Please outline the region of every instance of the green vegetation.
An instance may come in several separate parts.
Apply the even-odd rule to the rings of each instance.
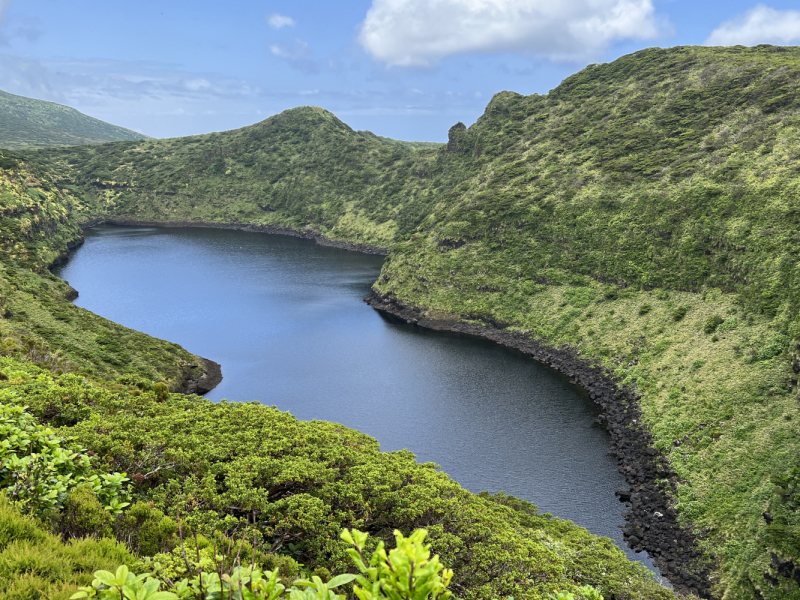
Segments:
[[[24,164],[11,170],[0,170],[0,315],[0,355],[13,356],[58,370],[84,373],[110,379],[121,377],[138,378],[149,382],[163,380],[173,389],[180,389],[184,380],[200,376],[203,361],[174,344],[156,339],[114,323],[75,306],[69,301],[77,294],[67,283],[53,275],[47,268],[66,254],[81,238],[78,223],[89,218],[89,209],[85,203],[29,166]],[[20,159],[6,153],[0,159],[21,163]]]
[[[381,453],[376,440],[335,423],[299,421],[287,413],[255,403],[213,403],[198,397],[171,394],[162,402],[154,391],[93,383],[69,374],[62,375],[10,358],[1,358],[0,371],[15,375],[0,382],[0,403],[15,415],[14,406],[28,405],[27,413],[49,427],[70,415],[70,420],[55,431],[95,455],[92,468],[101,479],[114,472],[127,473],[131,483],[123,482],[133,504],[121,513],[84,487],[78,487],[65,511],[51,517],[62,535],[70,537],[93,530],[126,541],[142,562],[121,561],[142,573],[159,565],[165,580],[175,581],[193,575],[197,566],[182,566],[186,552],[201,564],[227,552],[229,563],[238,551],[266,569],[295,577],[304,573],[326,579],[351,568],[351,543],[338,537],[342,529],[357,528],[373,535],[372,542],[353,532],[357,548],[383,556],[381,542],[390,542],[395,528],[408,533],[424,527],[430,535],[431,548],[453,571],[451,587],[462,598],[518,597],[536,599],[588,585],[619,598],[669,599],[671,593],[655,583],[643,565],[629,562],[610,540],[595,536],[569,522],[539,514],[533,505],[503,496],[475,495],[465,491],[432,464],[418,464],[410,452]],[[365,593],[376,594],[387,574],[370,583],[358,580]],[[412,536],[401,555],[422,539]],[[440,564],[432,561],[429,568],[438,572]],[[419,573],[421,585],[430,580]]]
[[[74,109],[54,103],[11,94],[0,90],[0,148],[17,149],[94,144],[112,141],[136,140],[144,139],[148,137],[130,130],[85,115]]]
[[[453,573],[440,564],[438,556],[430,557],[430,546],[424,543],[427,531],[420,529],[407,538],[395,530],[396,547],[387,553],[381,541],[370,557],[364,554],[369,535],[358,531],[343,530],[341,538],[354,546],[349,552],[361,575],[342,574],[325,583],[316,575],[309,579],[295,579],[288,589],[278,577],[277,572],[263,572],[255,566],[255,558],[249,568],[242,567],[238,556],[236,566],[228,572],[219,556],[212,564],[198,565],[198,574],[192,578],[174,582],[145,574],[136,576],[125,566],[120,566],[116,572],[98,571],[91,586],[84,587],[71,597],[77,600],[82,598],[115,599],[126,593],[138,600],[204,600],[209,597],[234,598],[238,600],[276,600],[283,597],[293,600],[344,600],[345,596],[338,595],[331,590],[356,580],[353,591],[360,600],[445,600],[453,595],[447,589]],[[602,596],[592,588],[584,586],[600,600]],[[208,566],[213,566],[214,570],[207,572]]]
[[[639,392],[644,419],[677,476],[676,508],[718,567],[714,582],[720,598],[798,598],[797,499],[800,348],[800,176],[800,48],[759,47],[650,49],[580,71],[545,96],[497,93],[475,125],[452,127],[447,148],[400,144],[352,129],[321,108],[296,108],[241,130],[172,140],[147,140],[29,153],[23,158],[71,202],[72,223],[97,219],[206,222],[285,227],[333,239],[390,248],[376,291],[439,318],[500,326],[555,346],[568,345]],[[571,541],[578,532],[520,505],[467,495],[443,476],[403,454],[381,455],[366,442],[329,424],[286,422],[276,413],[247,405],[183,406],[172,396],[157,407],[99,409],[102,428],[81,419],[69,431],[121,472],[147,444],[175,443],[198,464],[183,487],[171,488],[164,474],[141,490],[163,514],[171,514],[165,498],[218,515],[222,510],[261,511],[264,535],[307,566],[345,569],[344,550],[335,540],[339,527],[360,527],[384,538],[390,529],[429,528],[434,549],[454,570],[454,592],[469,597],[554,593],[561,577],[615,591],[621,580],[613,569],[605,582],[590,565],[574,571],[570,561],[589,560]],[[230,462],[228,443],[242,432],[241,448],[253,447],[267,421],[294,445],[280,450],[300,462],[287,472],[253,452]],[[345,462],[341,473],[305,446],[311,438],[318,450],[338,435],[370,456],[369,463]],[[414,473],[439,511],[426,517],[394,495],[401,473]],[[126,376],[100,348],[85,344],[86,359],[62,343],[76,365],[105,379]],[[586,540],[594,563],[628,569],[621,557]],[[8,246],[3,260],[30,261],[50,246]],[[5,285],[30,290],[29,277],[41,278],[50,290],[62,285],[32,268]],[[135,376],[153,368],[175,389],[167,365],[142,358]],[[487,581],[500,546],[515,566]],[[37,334],[41,343],[54,344],[85,327],[75,321],[61,336]],[[274,478],[295,491],[256,494]],[[386,520],[374,531],[360,522],[373,517]],[[98,318],[83,316],[88,327],[102,327]],[[149,388],[131,402],[151,402]],[[166,435],[166,422],[177,424],[175,436]]]
[[[26,600],[30,599],[67,600],[79,586],[91,584],[93,571],[100,569],[115,569],[118,564],[131,562],[135,559],[124,545],[109,539],[77,539],[65,543],[61,538],[47,531],[45,526],[31,517],[22,515],[4,497],[0,496],[0,600]]]
[[[128,481],[124,473],[89,475],[91,458],[82,447],[71,444],[71,440],[58,437],[51,429],[40,426],[23,408],[2,404],[0,408],[0,435],[4,441],[0,454],[0,489],[6,490],[8,498],[24,512],[46,517],[55,510],[63,508],[69,494],[86,487],[98,499],[105,510],[117,515],[130,504],[123,484]]]
[[[122,564],[157,578],[131,576],[140,596],[154,598],[170,589],[189,599],[196,570],[221,556],[231,567],[237,546],[273,575],[294,582],[305,575],[314,584],[304,593],[333,596],[321,581],[352,568],[347,543],[337,537],[343,528],[361,528],[374,536],[368,549],[379,553],[395,529],[408,533],[425,526],[433,548],[455,572],[451,585],[464,598],[510,597],[539,599],[551,593],[579,593],[587,584],[620,597],[669,598],[642,565],[630,563],[611,541],[594,536],[570,523],[539,514],[534,506],[507,497],[474,496],[429,464],[419,465],[409,452],[381,454],[376,440],[332,423],[303,423],[284,413],[256,404],[218,404],[173,393],[200,361],[179,347],[121,327],[72,305],[73,289],[46,270],[80,237],[78,224],[94,218],[95,206],[22,157],[5,153],[0,178],[0,311],[0,440],[0,484],[14,505],[0,500],[0,518],[27,524],[30,535],[14,525],[0,554],[0,598],[69,598],[81,585],[102,598],[104,584],[93,585],[92,571],[130,577],[117,569]],[[383,598],[388,573],[369,571],[358,585],[362,593]],[[422,561],[415,568],[439,571],[442,564]],[[36,514],[42,521],[39,525],[18,515],[19,510]],[[422,572],[419,589],[436,582]],[[186,563],[186,549],[198,559]],[[424,593],[442,592],[434,585]],[[64,542],[45,531],[50,527]]]

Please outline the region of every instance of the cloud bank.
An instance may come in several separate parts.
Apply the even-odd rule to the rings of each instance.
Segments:
[[[724,22],[714,30],[706,41],[704,45],[717,46],[743,45],[750,46],[765,43],[784,45],[800,42],[800,10],[777,10],[764,5],[760,4],[744,14]]]
[[[651,39],[659,36],[661,27],[651,0],[467,0],[374,0],[361,27],[359,42],[372,57],[390,66],[429,66],[448,56],[474,52],[502,53],[515,52],[545,57],[557,61],[581,60],[596,55],[615,41],[627,39]]]

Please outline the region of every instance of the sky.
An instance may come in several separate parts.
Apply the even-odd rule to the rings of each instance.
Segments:
[[[494,93],[508,89],[523,94],[546,93],[566,77],[591,63],[606,62],[648,46],[800,44],[800,2],[777,0],[759,4],[750,0],[356,0],[344,1],[208,0],[0,0],[0,90],[65,104],[97,118],[156,137],[173,137],[243,127],[295,106],[312,105],[327,108],[355,129],[368,129],[379,135],[408,140],[446,141],[448,128],[456,122],[474,123]]]

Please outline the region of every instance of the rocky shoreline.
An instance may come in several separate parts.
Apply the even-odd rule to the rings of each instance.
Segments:
[[[221,382],[223,378],[220,364],[208,359],[199,356],[200,364],[188,366],[184,375],[184,378],[178,391],[184,394],[194,394],[203,395],[211,391]]]
[[[552,348],[517,332],[507,331],[502,323],[477,324],[451,319],[430,318],[419,308],[403,304],[394,297],[386,296],[373,289],[364,301],[380,312],[428,329],[455,332],[481,337],[520,351],[568,376],[572,382],[584,388],[603,411],[598,421],[607,427],[612,439],[613,453],[618,460],[619,470],[625,477],[630,488],[616,491],[620,500],[626,504],[624,536],[630,547],[636,551],[647,551],[666,579],[682,594],[692,593],[703,598],[712,598],[711,565],[700,550],[691,528],[678,522],[678,516],[671,503],[677,489],[674,475],[665,457],[654,448],[652,436],[642,421],[638,395],[631,389],[623,386],[607,371],[594,365],[568,347]]]

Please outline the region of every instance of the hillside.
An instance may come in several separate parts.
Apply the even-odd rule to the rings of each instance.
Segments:
[[[172,140],[150,140],[37,152],[29,157],[100,219],[293,229],[306,235],[390,249],[371,301],[375,306],[429,326],[466,330],[511,343],[560,349],[614,381],[620,394],[608,401],[609,424],[631,488],[631,514],[626,533],[634,547],[648,549],[674,583],[727,598],[800,598],[800,562],[798,499],[800,333],[798,251],[800,235],[800,48],[756,47],[646,49],[608,64],[589,66],[544,96],[497,93],[474,126],[453,126],[447,146],[430,149],[399,145],[355,131],[321,108],[296,108],[241,130]],[[669,520],[692,535],[716,570],[706,578],[681,538],[664,539],[662,525]],[[651,455],[664,462],[638,470],[625,456]],[[657,495],[672,507],[659,518],[648,507]],[[646,441],[652,448],[627,445],[626,436]]]
[[[172,343],[159,340],[104,319],[72,304],[77,292],[49,271],[48,267],[64,258],[69,250],[80,244],[82,239],[78,221],[88,209],[80,199],[57,187],[43,175],[6,152],[0,155],[0,327],[0,353],[62,372],[78,372],[108,380],[130,377],[167,382],[173,390],[194,388],[214,370],[214,365]]]
[[[46,269],[80,241],[79,223],[89,215],[91,206],[56,184],[35,165],[6,152],[0,158],[0,486],[0,598],[70,598],[77,585],[88,585],[94,569],[114,569],[120,561],[143,573],[153,571],[152,558],[168,566],[182,547],[181,535],[242,549],[242,529],[252,543],[246,550],[260,566],[281,571],[290,580],[304,574],[325,577],[352,567],[339,531],[358,527],[378,539],[391,540],[393,529],[427,528],[435,552],[456,572],[452,584],[462,598],[514,597],[539,600],[552,593],[592,584],[612,597],[668,600],[670,592],[656,583],[645,567],[628,559],[610,540],[598,537],[570,522],[539,514],[535,506],[503,495],[472,495],[431,464],[419,464],[409,451],[382,453],[375,439],[334,423],[299,421],[289,414],[258,404],[216,403],[174,392],[200,390],[208,378],[209,363],[178,346],[117,325],[70,303],[75,291]],[[119,482],[114,505],[104,496],[103,477]],[[33,513],[40,521],[21,519],[17,510]]]
[[[11,94],[0,90],[0,148],[16,149],[82,145],[125,140],[140,140],[149,137],[133,131],[113,125],[86,115],[72,108],[54,103]]]

